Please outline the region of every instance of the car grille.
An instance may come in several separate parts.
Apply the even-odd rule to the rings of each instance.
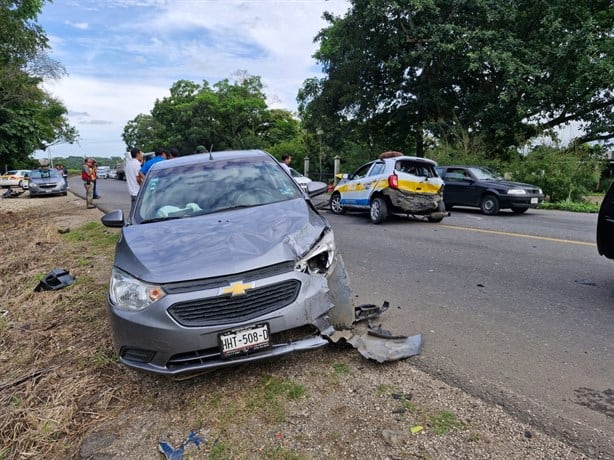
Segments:
[[[163,284],[162,286],[165,292],[169,294],[173,294],[191,292],[217,288],[227,286],[234,282],[240,281],[244,283],[288,273],[294,271],[294,261],[289,261],[241,273],[212,278],[174,283]]]
[[[208,326],[247,321],[282,308],[295,301],[300,290],[301,284],[299,280],[288,280],[283,282],[258,288],[248,290],[244,295],[234,296],[230,294],[174,304],[168,310],[169,314],[181,325],[189,327]]]

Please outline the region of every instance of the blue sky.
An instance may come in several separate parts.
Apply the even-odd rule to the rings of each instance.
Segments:
[[[312,39],[327,24],[321,19],[324,10],[342,16],[350,6],[347,0],[67,0],[56,0],[45,5],[38,19],[50,39],[51,57],[61,62],[69,74],[60,80],[45,83],[45,88],[64,103],[68,110],[71,124],[79,130],[81,137],[78,145],[61,144],[35,156],[122,156],[125,149],[121,136],[125,124],[140,113],[149,113],[155,101],[168,95],[168,90],[175,81],[184,79],[200,83],[205,80],[212,84],[225,78],[232,79],[238,70],[262,77],[269,107],[296,111],[296,95],[304,80],[322,74],[312,57],[317,48]]]

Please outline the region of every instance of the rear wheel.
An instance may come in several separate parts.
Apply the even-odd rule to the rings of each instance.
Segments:
[[[333,193],[329,201],[329,206],[332,213],[337,215],[344,214],[344,210],[342,205],[341,204],[341,198],[340,193],[336,192],[334,193]]]
[[[499,201],[497,197],[490,194],[483,197],[480,206],[482,213],[486,215],[496,215],[499,211]]]
[[[513,213],[517,214],[521,214],[526,212],[529,208],[527,207],[512,207],[511,209]]]
[[[428,216],[427,215],[427,219],[429,222],[438,223],[442,221],[444,216],[441,214],[439,214],[438,217]],[[440,201],[438,208],[436,212],[441,213],[445,212],[447,207],[446,206],[443,201]]]
[[[388,217],[389,212],[387,203],[382,197],[377,197],[372,200],[370,207],[370,219],[372,223],[377,224],[385,221]]]

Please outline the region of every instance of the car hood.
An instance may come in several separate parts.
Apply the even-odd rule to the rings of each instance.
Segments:
[[[134,225],[124,227],[116,249],[115,266],[144,281],[155,283],[165,283],[200,279],[238,273],[290,260],[294,261],[309,250],[328,226],[326,221],[305,199],[295,199],[289,201],[189,218]]]
[[[499,186],[506,189],[519,188],[530,190],[536,190],[540,188],[534,185],[523,183],[504,180],[495,180],[491,181],[481,181],[487,184],[492,184],[496,186]]]

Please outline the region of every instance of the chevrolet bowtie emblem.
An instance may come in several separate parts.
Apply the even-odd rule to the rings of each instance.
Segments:
[[[230,284],[229,286],[220,288],[219,295],[232,294],[230,295],[234,296],[244,295],[248,289],[251,289],[255,287],[255,282],[248,283],[244,283],[240,281],[236,282]]]

